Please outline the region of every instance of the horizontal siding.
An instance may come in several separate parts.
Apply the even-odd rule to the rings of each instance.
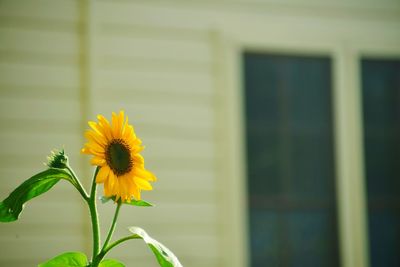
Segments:
[[[178,255],[184,264],[195,266],[215,266],[218,259],[218,223],[215,180],[215,146],[214,98],[212,66],[213,62],[209,34],[205,29],[196,28],[184,29],[161,29],[145,23],[138,27],[119,20],[102,20],[101,13],[105,11],[100,3],[97,20],[99,33],[96,37],[96,53],[95,86],[92,100],[92,112],[105,114],[122,109],[126,111],[147,148],[144,153],[148,167],[159,177],[153,192],[143,192],[143,197],[157,205],[152,209],[133,209],[127,206],[119,221],[120,228],[116,234],[124,234],[126,226],[137,224],[152,232]],[[11,126],[0,133],[1,140],[6,140],[0,155],[0,177],[18,177],[4,186],[0,192],[5,195],[33,172],[40,170],[36,161],[42,162],[49,149],[64,145],[74,166],[80,166],[82,156],[77,153],[81,145],[80,130],[80,61],[79,8],[77,2],[58,1],[59,7],[49,1],[41,1],[38,5],[47,5],[44,9],[34,7],[27,1],[26,6],[33,9],[31,13],[8,0],[2,3],[10,12],[0,12],[0,41],[0,107],[0,122]],[[90,235],[80,235],[83,217],[79,201],[80,197],[67,182],[59,182],[51,192],[32,201],[21,216],[22,225],[11,224],[3,231],[8,233],[2,242],[11,242],[7,257],[3,257],[0,263],[5,264],[12,262],[16,266],[30,265],[48,257],[34,248],[25,256],[32,261],[24,261],[15,257],[16,246],[21,238],[28,248],[35,240],[49,242],[68,236],[64,246],[54,246],[49,254],[56,254],[64,248],[75,250],[90,239]],[[143,248],[132,253],[119,249],[110,254],[126,262],[142,262],[141,266],[154,266],[154,259],[144,244],[139,245]],[[40,238],[40,225],[44,219],[37,214],[54,213],[62,205],[64,215],[51,218],[45,224],[44,237]],[[103,233],[113,212],[113,204],[100,205]],[[186,246],[193,241],[203,255]],[[53,16],[58,7],[67,11],[59,16]],[[55,232],[56,225],[74,230]],[[31,233],[21,230],[30,225],[35,230]],[[14,169],[21,160],[25,165],[18,170]],[[67,195],[74,199],[68,203],[64,202]],[[30,147],[23,153],[19,152],[25,147]],[[73,249],[73,242],[77,242],[77,247]],[[59,127],[50,127],[61,122]]]
[[[147,60],[170,60],[175,63],[180,61],[189,62],[211,62],[208,39],[191,40],[176,39],[166,38],[166,36],[135,36],[134,34],[128,35],[125,33],[116,34],[105,31],[106,36],[99,38],[101,54],[110,57],[110,59],[115,60],[144,58]],[[132,32],[135,32],[135,27],[133,27]]]
[[[118,235],[126,234],[125,228],[131,225],[141,226],[171,249],[179,258],[185,266],[217,266],[219,260],[218,207],[216,181],[215,96],[213,67],[214,61],[210,34],[206,28],[195,27],[181,28],[174,27],[161,17],[152,17],[151,12],[141,12],[134,3],[127,3],[100,1],[97,7],[97,22],[99,26],[97,71],[93,105],[96,112],[108,114],[112,111],[125,110],[147,149],[143,152],[146,162],[146,167],[155,173],[159,179],[153,186],[155,191],[143,192],[142,197],[147,200],[156,204],[154,208],[142,209],[133,209],[129,213],[129,207],[124,208],[120,215]],[[129,266],[133,266],[140,262],[140,266],[155,266],[155,261],[143,244],[132,244],[131,250],[126,246],[109,254],[120,259]],[[103,207],[104,218],[111,218],[113,210],[108,207]],[[163,22],[163,27],[153,24],[155,20]],[[121,13],[114,17],[114,12]]]
[[[220,29],[237,40],[247,41],[252,40],[263,40],[267,36],[268,45],[276,42],[276,49],[282,49],[281,45],[283,40],[294,42],[290,49],[301,46],[302,42],[309,40],[318,35],[319,37],[313,44],[338,42],[338,37],[360,43],[371,41],[371,32],[377,32],[386,41],[397,42],[400,12],[400,7],[398,3],[382,4],[379,9],[373,4],[366,5],[364,0],[355,0],[353,4],[347,5],[347,1],[317,3],[313,1],[306,0],[296,4],[291,0],[286,3],[274,1],[250,1],[246,5],[246,1],[193,1],[185,4],[179,0],[170,2],[158,1],[138,1],[132,2],[124,0],[112,1],[102,0],[101,4],[105,6],[104,10],[98,10],[102,23],[111,23],[115,25],[128,25],[132,27],[152,27],[161,29],[188,30],[194,29],[200,31],[205,31],[211,29]],[[301,38],[290,38],[297,32],[302,32]]]
[[[26,18],[32,18],[38,20],[51,20],[56,22],[63,21],[67,21],[75,24],[78,22],[79,12],[79,5],[78,0],[58,0],[54,1],[50,0],[40,0],[36,1],[24,0],[19,1],[7,0],[2,0],[0,4],[0,17],[21,19]]]
[[[69,236],[66,234],[61,235],[63,236],[57,237],[44,237],[32,239],[28,240],[22,237],[17,238],[13,240],[9,240],[5,243],[1,244],[2,249],[2,266],[8,266],[3,263],[12,261],[17,264],[23,257],[27,265],[18,265],[20,266],[37,266],[38,263],[41,263],[50,259],[56,255],[58,255],[66,251],[76,251],[77,246],[77,242],[82,241],[78,239],[74,236]],[[25,246],[31,248],[33,249],[25,249]],[[41,250],[45,252],[37,253]],[[17,266],[17,265],[11,264],[10,266]],[[18,256],[17,258],[15,254],[17,252]],[[43,234],[46,235],[45,231]]]
[[[44,163],[51,149],[65,147],[71,157],[73,166],[80,166],[82,158],[78,153],[81,146],[80,124],[81,120],[80,107],[80,75],[79,71],[80,57],[79,8],[78,1],[6,1],[0,1],[0,120],[1,126],[0,137],[2,150],[0,152],[0,195],[2,200],[22,182],[36,173],[45,169]],[[34,266],[66,250],[84,250],[88,237],[84,233],[84,219],[85,210],[79,196],[68,182],[61,181],[47,194],[31,200],[25,207],[17,223],[1,224],[0,231],[0,266]]]
[[[19,132],[13,133],[9,132],[7,133],[1,133],[0,137],[3,140],[8,140],[8,142],[3,144],[1,149],[0,155],[6,155],[24,152],[22,151],[16,151],[16,147],[25,148],[23,147],[29,148],[29,150],[33,152],[26,152],[30,155],[44,156],[49,153],[48,151],[55,148],[62,148],[63,145],[68,144],[67,150],[78,151],[81,146],[80,139],[76,136],[67,133],[65,134],[61,133],[57,134],[47,133],[40,133],[42,134],[35,133],[29,134],[25,132]]]
[[[137,71],[126,69],[117,69],[113,70],[105,69],[100,69],[98,73],[98,79],[99,89],[103,91],[116,89],[141,88],[147,90],[151,90],[169,92],[178,92],[182,91],[186,92],[190,91],[195,93],[204,94],[210,93],[211,90],[212,80],[210,75],[206,73],[202,73],[184,72],[184,76],[177,71],[172,71],[166,67],[163,71],[159,70],[147,71],[149,70]]]
[[[79,87],[79,73],[77,67],[46,65],[35,65],[19,63],[0,63],[0,78],[2,87],[14,86],[17,87],[21,86],[25,88],[30,87],[52,87],[56,89],[75,90]]]
[[[253,15],[253,19],[249,19],[248,22],[256,22],[256,17],[261,16],[268,19],[272,17],[285,16],[287,20],[297,17],[329,18],[350,19],[367,19],[379,21],[398,21],[400,10],[400,5],[398,1],[394,0],[377,1],[362,0],[346,1],[294,0],[287,0],[283,1],[275,0],[219,0],[215,1],[211,0],[195,1],[186,2],[181,0],[167,1],[157,0],[149,2],[145,0],[135,1],[135,9],[128,8],[133,4],[128,0],[119,0],[115,1],[101,0],[109,8],[100,14],[104,19],[109,20],[117,21],[124,24],[155,25],[162,25],[184,29],[202,29],[214,26],[210,21],[217,17],[221,20],[229,21],[234,16]],[[119,12],[118,13],[106,12],[111,9]],[[266,25],[260,25],[261,28]]]
[[[16,52],[20,53],[22,52],[26,53],[51,55],[57,57],[69,56],[75,58],[75,64],[78,60],[77,53],[79,50],[79,39],[75,32],[57,32],[39,29],[27,29],[13,25],[15,26],[2,26],[0,29],[0,51]],[[30,41],[28,42],[20,42],[25,39]],[[41,57],[41,62],[44,62]]]
[[[210,29],[209,21],[201,18],[205,15],[214,13],[213,11],[207,10],[202,11],[191,8],[189,8],[183,11],[178,8],[176,8],[161,4],[151,5],[144,4],[139,2],[135,3],[128,1],[111,1],[105,0],[103,1],[99,1],[98,15],[100,24],[105,24],[130,26],[161,27],[168,31],[169,28],[178,29],[196,32],[201,31],[206,31]],[[160,13],[154,11],[161,11]]]

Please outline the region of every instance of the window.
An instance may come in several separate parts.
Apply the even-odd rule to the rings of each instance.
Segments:
[[[370,257],[371,267],[386,266],[400,266],[400,255],[399,251],[400,245],[400,60],[390,60],[364,59],[361,61],[364,131],[364,144],[367,188],[369,233],[370,245]]]
[[[333,144],[331,94],[331,60],[327,57],[313,57],[291,56],[244,53],[245,106],[249,218],[249,234],[251,250],[251,267],[278,266],[339,266],[335,189],[335,178]]]

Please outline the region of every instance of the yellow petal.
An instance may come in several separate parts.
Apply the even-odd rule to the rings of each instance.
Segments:
[[[132,147],[132,152],[136,154],[141,152],[143,151],[145,147],[140,145],[137,145]]]
[[[145,169],[141,168],[134,168],[133,172],[135,176],[139,177],[140,178],[144,179],[148,181],[156,181],[157,179],[155,175]]]
[[[140,144],[142,143],[140,139],[136,138],[135,139],[131,138],[129,139],[125,139],[129,141],[127,142],[130,147],[132,152],[135,154],[140,153],[145,147]]]
[[[129,119],[127,115],[125,121],[126,122],[123,122],[121,130],[121,137],[125,140],[129,140],[129,138],[125,138],[125,135],[128,130],[129,126],[129,121],[128,123]]]
[[[126,122],[125,131],[124,129],[123,135],[122,137],[126,140],[134,139],[133,134],[134,134],[134,130],[132,125],[128,125],[128,122]]]
[[[99,127],[101,126],[97,123],[93,121],[89,121],[88,123],[89,125],[93,130],[94,131],[99,135],[101,136],[105,136],[104,135],[102,127]]]
[[[120,138],[119,132],[118,117],[115,112],[112,112],[112,130],[111,128],[113,135],[113,137],[116,138]]]
[[[104,156],[104,152],[98,152],[89,148],[88,147],[89,153],[86,154],[89,154],[102,158],[106,157]]]
[[[143,166],[144,164],[144,159],[142,155],[138,154],[134,153],[136,154],[131,155],[134,161],[134,166],[136,163],[137,167],[138,165]]]
[[[129,136],[131,136],[131,132],[132,130],[130,126],[131,125],[128,125],[124,127],[124,130],[122,134],[122,138],[125,140],[128,140],[128,144],[132,138]]]
[[[99,151],[92,149],[94,148],[90,146],[90,143],[86,143],[84,146],[84,147],[81,151],[81,153],[87,154],[91,154],[99,157],[104,157],[104,151]]]
[[[110,190],[108,186],[107,187],[108,181],[108,179],[111,179],[109,178],[105,181],[104,185],[103,190],[104,188],[104,195],[107,197],[111,197],[112,195]]]
[[[104,154],[105,152],[105,147],[101,146],[98,143],[90,142],[85,145],[88,148],[92,151],[96,151],[97,153]]]
[[[112,194],[118,196],[116,195],[120,195],[119,191],[120,187],[120,182],[118,177],[116,176],[115,175],[114,182],[112,189]]]
[[[91,130],[87,130],[84,135],[89,141],[92,141],[103,147],[105,146],[107,141],[104,137],[100,135],[96,132]]]
[[[97,118],[99,121],[100,122],[105,126],[109,126],[107,127],[110,128],[110,126],[109,122],[103,115],[99,114],[98,113]]]
[[[106,166],[101,167],[96,177],[96,183],[104,183],[104,182],[109,176],[110,170],[109,166],[105,165]]]
[[[123,200],[126,200],[128,197],[129,187],[128,189],[128,184],[126,183],[126,179],[120,178],[119,179],[119,188],[120,186],[119,191],[121,196]]]
[[[147,180],[137,177],[136,177],[134,181],[135,183],[140,189],[145,190],[152,190],[152,186],[151,185]]]
[[[112,140],[113,137],[112,136],[110,124],[108,120],[103,116],[102,115],[98,115],[97,117],[99,121],[99,123],[103,130],[104,135],[107,139],[108,141]]]
[[[93,157],[90,162],[92,165],[101,166],[105,165],[106,164],[106,160],[103,158],[97,157]]]
[[[125,180],[128,188],[128,192],[130,200],[134,195],[134,191],[136,187],[137,189],[136,183],[135,185],[133,177],[130,176]]]
[[[107,197],[112,196],[113,196],[113,188],[115,181],[115,176],[112,170],[111,172],[110,170],[108,178],[105,182],[104,185],[105,194]]]
[[[141,200],[140,188],[139,190],[139,188],[135,186],[133,189],[133,194],[135,199],[137,200]]]

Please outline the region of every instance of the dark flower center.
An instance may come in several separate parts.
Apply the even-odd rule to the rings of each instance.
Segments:
[[[133,166],[133,161],[132,161],[129,147],[124,140],[120,139],[113,139],[106,149],[106,160],[112,171],[118,176],[122,175],[129,172]]]

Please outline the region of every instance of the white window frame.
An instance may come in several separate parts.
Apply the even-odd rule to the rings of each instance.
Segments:
[[[343,267],[369,267],[369,255],[365,175],[364,174],[364,162],[360,72],[361,57],[400,58],[400,35],[393,36],[381,29],[370,30],[370,39],[344,38],[344,30],[336,29],[333,35],[322,28],[314,30],[312,34],[305,29],[288,30],[283,34],[273,29],[254,27],[245,24],[241,29],[219,29],[212,34],[217,59],[215,64],[216,86],[225,97],[220,97],[218,121],[222,126],[220,146],[225,163],[221,171],[226,192],[221,205],[226,208],[224,216],[230,220],[222,248],[226,248],[224,254],[229,266],[250,266],[250,256],[248,240],[248,219],[245,135],[244,101],[242,63],[243,52],[247,51],[294,55],[321,55],[330,57],[332,64],[332,90],[335,158],[339,252],[340,262]],[[296,36],[307,36],[300,39]],[[233,237],[230,233],[236,233]]]

